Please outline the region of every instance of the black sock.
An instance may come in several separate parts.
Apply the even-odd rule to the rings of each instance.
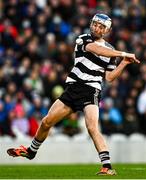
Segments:
[[[112,169],[111,163],[110,160],[109,152],[107,151],[103,151],[99,153],[99,157],[103,166],[103,167],[107,168]]]
[[[37,152],[32,151],[30,148],[29,146],[27,150],[29,154],[36,154]]]
[[[37,152],[39,148],[43,141],[42,142],[38,140],[35,138],[34,138],[29,148],[28,149],[33,152]]]

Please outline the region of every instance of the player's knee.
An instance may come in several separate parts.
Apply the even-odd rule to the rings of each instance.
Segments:
[[[44,130],[46,130],[50,129],[53,125],[48,115],[44,117],[42,121],[41,125]]]

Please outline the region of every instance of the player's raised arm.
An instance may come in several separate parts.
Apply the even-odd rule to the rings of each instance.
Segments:
[[[88,51],[92,53],[94,53],[98,55],[101,55],[107,57],[124,57],[122,56],[126,54],[123,54],[123,52],[116,50],[101,46],[102,45],[99,45],[95,42],[91,43],[90,43],[86,45],[86,51]]]
[[[90,43],[86,45],[86,51],[88,51],[95,54],[107,57],[126,57],[131,59],[131,61],[133,60],[135,62],[139,63],[139,61],[136,57],[135,54],[129,53],[124,52],[116,50],[106,47],[99,45],[95,42],[91,43]]]

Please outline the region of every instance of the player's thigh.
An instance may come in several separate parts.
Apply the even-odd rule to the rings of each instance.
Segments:
[[[58,99],[58,100],[55,101],[49,110],[47,115],[44,119],[44,121],[47,121],[47,123],[51,123],[51,125],[53,125],[60,121],[62,119],[66,116],[70,114],[71,112],[72,114],[72,110],[71,108],[67,106],[62,102]]]
[[[87,127],[91,127],[92,125],[93,128],[98,126],[99,112],[99,107],[97,105],[91,104],[86,106],[85,105],[84,112],[85,118],[85,122]]]

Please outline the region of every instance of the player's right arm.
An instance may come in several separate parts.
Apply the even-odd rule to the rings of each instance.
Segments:
[[[139,59],[138,62],[136,62],[132,59],[130,58],[124,57],[122,61],[120,63],[114,70],[110,71],[107,70],[105,74],[105,79],[109,82],[111,82],[120,76],[124,69],[128,64],[135,63],[140,63]]]
[[[93,53],[97,55],[99,55],[107,57],[127,57],[132,59],[136,62],[138,61],[136,57],[135,58],[135,54],[129,53],[124,52],[116,50],[106,47],[96,44],[98,43],[93,42],[88,44],[87,44],[85,48],[86,51]]]

